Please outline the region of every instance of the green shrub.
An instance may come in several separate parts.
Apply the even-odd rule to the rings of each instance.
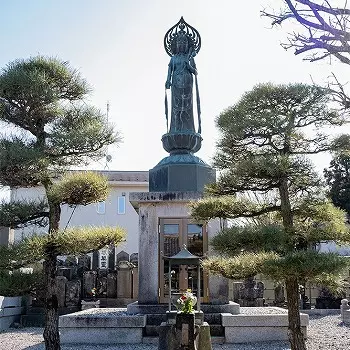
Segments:
[[[37,271],[30,274],[23,273],[19,271],[13,271],[11,274],[7,271],[0,271],[0,295],[5,296],[21,296],[30,294],[34,293],[37,289],[42,289],[44,279],[43,278],[43,274],[41,271]]]

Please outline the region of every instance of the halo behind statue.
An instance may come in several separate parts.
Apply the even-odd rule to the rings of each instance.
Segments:
[[[201,38],[199,32],[193,27],[188,24],[184,21],[183,17],[181,17],[180,21],[168,30],[165,35],[164,40],[164,46],[165,50],[169,56],[173,56],[176,52],[174,52],[173,48],[173,44],[176,39],[181,35],[181,36],[185,35],[188,40],[189,47],[198,54],[200,50],[201,46]]]

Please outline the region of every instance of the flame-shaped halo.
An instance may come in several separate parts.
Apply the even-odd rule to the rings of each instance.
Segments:
[[[172,46],[173,41],[179,36],[179,34],[185,35],[188,39],[189,45],[197,54],[200,50],[201,46],[201,38],[199,32],[193,27],[186,23],[182,16],[178,23],[176,24],[167,31],[164,38],[164,46],[165,50],[169,56],[173,56],[174,54]]]

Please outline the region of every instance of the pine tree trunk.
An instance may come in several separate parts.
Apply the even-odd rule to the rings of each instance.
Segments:
[[[288,311],[288,334],[291,347],[291,350],[306,350],[306,346],[304,336],[301,330],[300,322],[299,301],[299,290],[298,279],[295,277],[290,277],[285,280],[286,287]],[[293,235],[294,233],[293,215],[290,202],[288,183],[287,179],[281,179],[279,190],[281,202],[281,213],[283,220],[283,225],[288,235]],[[291,242],[291,244],[290,249],[296,249]]]
[[[45,308],[45,326],[44,330],[45,350],[61,350],[60,343],[58,321],[59,320],[57,290],[56,280],[57,258],[57,254],[54,246],[51,247],[47,247],[46,256],[44,263],[45,285],[46,289]],[[49,219],[49,235],[54,236],[59,229],[59,225],[61,209],[59,204],[49,203],[50,212]]]
[[[45,281],[46,286],[45,317],[45,326],[44,330],[45,350],[61,350],[60,344],[58,324],[58,303],[56,283],[56,264],[57,256],[54,254],[50,254],[46,259],[44,263]]]
[[[289,323],[288,330],[288,334],[291,347],[291,350],[306,350],[305,339],[301,329],[300,315],[299,306],[299,296],[298,281],[296,277],[292,277],[285,280],[286,287],[288,310],[288,319]]]

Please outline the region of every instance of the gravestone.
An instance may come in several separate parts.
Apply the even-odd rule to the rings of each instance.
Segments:
[[[134,253],[130,255],[130,261],[134,266],[138,266],[138,253]]]
[[[91,297],[92,295],[91,290],[94,288],[96,288],[97,272],[95,271],[88,271],[84,273],[83,278],[83,296],[86,297]]]
[[[78,263],[77,274],[80,278],[83,276],[84,272],[89,271],[91,267],[91,257],[88,255],[83,255],[78,257]]]
[[[57,276],[62,276],[66,277],[69,281],[73,279],[74,272],[72,267],[68,267],[60,266],[57,270]]]
[[[108,266],[110,270],[115,270],[116,261],[115,256],[115,248],[114,246],[109,249],[108,262]]]
[[[92,269],[95,270],[99,268],[99,253],[98,251],[94,251],[93,253],[92,262]]]
[[[117,274],[115,273],[109,273],[107,276],[107,297],[110,298],[116,298],[117,296]]]
[[[117,256],[117,264],[122,261],[129,261],[129,254],[127,252],[123,251],[122,251],[118,253]]]
[[[97,287],[97,295],[101,297],[106,297],[107,293],[107,276],[101,276],[99,275],[97,279],[97,284],[96,289]]]
[[[273,301],[274,306],[282,307],[285,306],[285,302],[286,302],[284,294],[284,286],[281,284],[277,284],[274,289],[274,303]]]
[[[132,292],[131,288],[132,282],[132,276],[130,263],[127,261],[120,261],[117,266],[118,273],[117,276],[117,297],[120,298],[131,298],[132,296]]]
[[[239,302],[240,306],[247,307],[254,307],[263,306],[264,303],[263,300],[264,285],[261,281],[257,283],[255,282],[254,277],[250,277],[246,279],[245,279],[242,284],[239,290]]]
[[[234,281],[232,285],[232,289],[233,299],[234,302],[238,303],[240,298],[240,290],[243,284],[243,282],[239,281],[238,282]]]
[[[66,292],[66,288],[67,278],[63,276],[57,276],[56,279],[57,289],[57,293],[58,307],[63,307],[65,306]]]
[[[66,290],[65,303],[67,307],[74,306],[78,306],[80,302],[81,298],[80,293],[81,295],[81,281],[79,280],[76,280],[72,281],[68,281],[66,284]]]
[[[315,307],[317,309],[340,309],[342,297],[335,297],[328,289],[324,287],[320,291],[319,297],[316,298],[316,302]]]

